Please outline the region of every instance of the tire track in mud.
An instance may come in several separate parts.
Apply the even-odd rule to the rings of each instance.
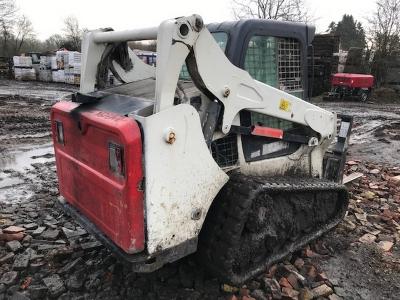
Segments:
[[[21,144],[39,144],[44,142],[48,142],[50,135],[50,122],[49,118],[51,106],[51,102],[40,99],[34,99],[21,97],[19,96],[11,99],[5,96],[0,96],[0,150],[5,150],[13,145],[13,146]]]

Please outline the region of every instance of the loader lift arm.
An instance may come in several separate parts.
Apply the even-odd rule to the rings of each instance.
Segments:
[[[224,105],[221,130],[225,134],[229,133],[235,118],[241,110],[246,110],[260,113],[307,126],[320,135],[318,140],[313,139],[308,142],[310,146],[320,145],[327,140],[332,140],[336,130],[336,118],[334,114],[309,103],[285,92],[253,79],[247,72],[233,65],[227,58],[205,26],[200,16],[193,15],[162,22],[158,29],[135,30],[117,33],[113,32],[92,32],[85,40],[83,48],[83,64],[81,82],[81,93],[93,92],[95,86],[94,73],[101,57],[101,49],[104,49],[106,43],[130,41],[142,39],[153,39],[157,33],[157,66],[155,70],[156,82],[155,99],[156,97],[155,113],[174,106],[174,97],[181,67],[186,62],[194,84],[201,90],[205,90]],[[135,80],[151,77],[152,73],[150,68],[145,67],[136,58],[131,50],[129,55],[134,62],[133,71],[126,72],[114,62],[116,68],[120,77]]]

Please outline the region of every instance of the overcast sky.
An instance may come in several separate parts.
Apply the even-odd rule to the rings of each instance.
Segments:
[[[170,18],[196,13],[201,15],[206,23],[215,22],[233,19],[231,0],[159,0],[61,0],[16,0],[21,13],[27,15],[32,22],[39,39],[45,39],[56,33],[60,33],[63,27],[63,20],[68,16],[78,17],[81,27],[91,29],[111,27],[116,30],[145,27],[158,25],[161,21]],[[317,19],[315,23],[318,32],[324,32],[331,21],[339,21],[344,13],[351,14],[367,28],[365,18],[375,9],[375,0],[306,0],[310,10]]]

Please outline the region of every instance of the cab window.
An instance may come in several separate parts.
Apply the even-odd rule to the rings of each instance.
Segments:
[[[293,38],[286,38],[263,36],[253,36],[250,40],[245,54],[244,69],[255,79],[264,83],[292,94],[301,98],[304,90],[303,86],[301,62],[301,46],[299,41]]]
[[[244,69],[255,79],[271,86],[282,90],[295,96],[302,98],[304,90],[303,88],[301,66],[301,46],[298,40],[291,38],[285,38],[265,36],[253,36],[249,41],[244,60]],[[286,130],[297,126],[292,122],[252,112],[251,115],[251,125],[257,124]]]

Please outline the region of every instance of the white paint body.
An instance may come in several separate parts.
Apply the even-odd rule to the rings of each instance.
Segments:
[[[228,177],[215,162],[205,143],[197,111],[189,104],[180,104],[143,119],[144,136],[146,137],[144,143],[145,197],[147,232],[147,248],[150,254],[179,244],[196,237],[200,230],[210,205],[222,186],[228,181]],[[165,128],[174,128],[176,139],[171,145],[165,141]],[[201,217],[197,220],[192,219],[192,213],[197,210],[201,210]]]
[[[278,175],[293,167],[301,168],[311,175],[322,177],[322,162],[324,154],[336,133],[336,115],[289,94],[255,80],[245,71],[232,65],[205,26],[198,26],[199,16],[192,16],[164,21],[158,29],[135,30],[120,32],[90,32],[86,34],[82,47],[83,57],[82,62],[81,93],[95,92],[96,69],[105,48],[105,43],[150,39],[154,39],[157,31],[157,69],[143,64],[131,50],[129,54],[134,66],[133,70],[126,72],[114,62],[114,66],[121,77],[128,82],[156,76],[156,82],[154,114],[147,116],[132,116],[142,125],[144,136],[145,204],[147,251],[150,255],[178,245],[198,236],[208,210],[214,198],[229,178],[226,174],[215,162],[205,142],[198,111],[189,104],[174,105],[174,98],[180,71],[191,49],[196,59],[198,72],[204,85],[225,106],[222,122],[222,131],[216,132],[213,136],[223,136],[229,132],[232,125],[240,124],[239,111],[244,110],[252,111],[308,126],[321,135],[315,145],[302,146],[293,155],[249,163],[245,161],[240,138],[238,137],[239,160],[237,166],[244,174],[267,175]],[[189,29],[187,34],[182,35],[178,28],[185,24]],[[168,135],[173,131],[175,139],[173,143],[168,143]],[[200,218],[192,218],[193,213],[196,210],[201,212]],[[282,109],[280,105],[282,101],[289,104],[289,109]]]

